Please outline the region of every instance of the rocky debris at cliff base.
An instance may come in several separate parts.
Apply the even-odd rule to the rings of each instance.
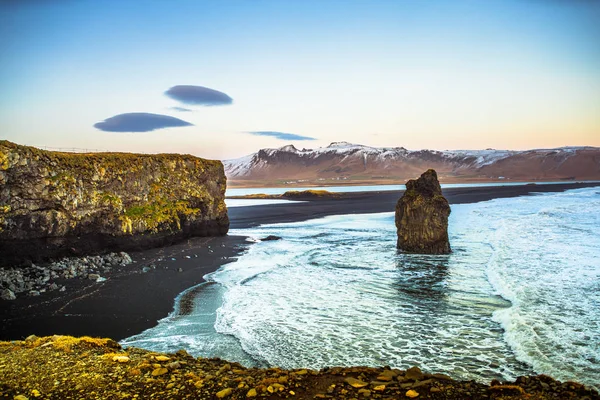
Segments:
[[[295,370],[248,368],[219,359],[194,358],[183,350],[167,355],[132,347],[124,349],[111,339],[77,338],[66,336],[39,337],[31,336],[24,341],[0,342],[0,366],[2,373],[0,384],[0,398],[95,399],[101,398],[212,399],[216,398],[235,399],[255,398],[276,399],[282,398],[299,399],[447,399],[577,399],[600,400],[599,392],[574,382],[559,382],[545,375],[522,377],[511,383],[504,383],[494,380],[490,385],[471,381],[457,381],[445,375],[425,373],[415,366],[407,370],[365,367],[334,367],[317,371],[306,369]]]
[[[87,279],[98,283],[106,279],[102,276],[108,274],[117,267],[123,267],[132,263],[131,257],[124,252],[94,256],[65,258],[44,266],[32,264],[28,267],[8,268],[0,268],[0,299],[5,300],[14,300],[20,295],[37,296],[48,291],[66,291],[66,286],[56,282],[55,280],[61,281],[76,278]]]

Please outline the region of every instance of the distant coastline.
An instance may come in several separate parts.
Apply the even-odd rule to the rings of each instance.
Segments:
[[[300,203],[259,205],[250,207],[237,207],[229,209],[230,225],[231,229],[240,229],[258,226],[258,225],[285,222],[296,222],[333,215],[390,212],[394,211],[396,203],[402,194],[403,190],[383,190],[382,191],[354,192],[338,193],[340,197],[316,197]],[[515,197],[548,192],[559,192],[571,189],[600,186],[600,182],[576,182],[572,183],[562,183],[531,185],[467,187],[443,188],[443,193],[451,204],[463,204],[491,200],[497,198]]]

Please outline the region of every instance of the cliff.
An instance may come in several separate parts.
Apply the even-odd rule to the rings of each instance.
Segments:
[[[23,341],[0,342],[0,364],[3,368],[0,383],[0,397],[20,400],[29,398],[52,399],[130,399],[134,398],[181,399],[244,399],[248,398],[333,399],[405,399],[409,398],[450,400],[459,399],[600,399],[597,391],[574,382],[560,382],[543,375],[517,378],[514,383],[504,383],[494,380],[489,384],[454,380],[448,375],[422,372],[418,367],[402,370],[385,367],[341,367],[327,368],[320,371],[301,369],[296,370],[245,368],[239,364],[217,359],[194,358],[183,350],[168,355],[130,347],[125,349],[113,340],[82,337],[57,336],[40,338],[32,336]]]
[[[88,153],[84,154],[52,152],[15,144],[7,141],[0,142],[0,265],[11,265],[31,261],[36,262],[61,256],[87,254],[119,250],[134,250],[168,244],[190,236],[224,235],[228,232],[229,223],[224,198],[226,180],[221,162],[202,159],[188,155],[167,154],[153,155],[122,153]]]
[[[436,171],[430,168],[416,180],[409,180],[406,184],[406,191],[397,203],[395,219],[398,236],[397,247],[405,252],[428,254],[446,254],[451,252],[448,236],[448,219],[450,212],[450,207],[448,201],[442,194]]]

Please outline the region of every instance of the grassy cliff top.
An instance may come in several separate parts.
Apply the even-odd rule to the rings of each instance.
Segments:
[[[45,150],[30,146],[21,145],[5,140],[0,140],[0,161],[7,156],[6,152],[13,152],[21,154],[29,158],[39,160],[55,161],[62,166],[83,167],[93,164],[107,164],[111,166],[125,167],[133,163],[150,160],[163,161],[187,161],[197,163],[201,163],[205,166],[223,167],[221,161],[215,160],[209,160],[186,154],[162,153],[164,154],[148,154],[117,152],[104,152],[80,153],[53,151]]]
[[[219,359],[194,358],[182,349],[174,354],[163,354],[135,348],[123,348],[113,340],[84,337],[56,336],[39,338],[32,336],[23,341],[0,342],[0,397],[18,400],[31,399],[212,399],[216,398],[243,399],[257,397],[271,399],[285,398],[296,399],[356,399],[360,398],[389,399],[417,398],[422,399],[600,399],[597,392],[573,382],[561,383],[545,376],[519,378],[514,384],[505,384],[495,381],[488,385],[472,382],[456,381],[445,375],[423,373],[416,366],[405,371],[396,369],[360,367],[343,368],[339,367],[317,371],[306,369],[289,370],[248,368]]]

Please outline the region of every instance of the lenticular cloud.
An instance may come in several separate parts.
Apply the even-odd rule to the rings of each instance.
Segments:
[[[200,86],[186,85],[178,85],[172,87],[165,92],[165,95],[184,104],[204,106],[219,106],[232,104],[233,100],[231,97],[224,93],[216,90]]]
[[[165,115],[148,113],[124,113],[108,118],[101,122],[94,124],[94,127],[100,130],[108,132],[147,132],[172,127],[176,127],[193,126],[193,124],[177,118]]]

